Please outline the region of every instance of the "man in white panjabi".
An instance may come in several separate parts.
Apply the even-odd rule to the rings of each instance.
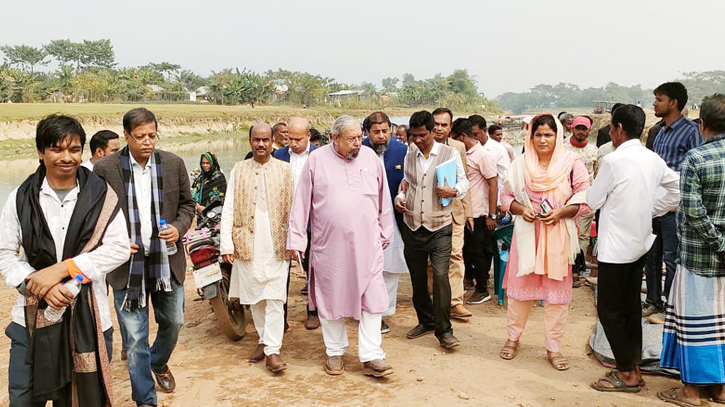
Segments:
[[[259,362],[266,357],[266,366],[274,373],[280,372],[288,368],[280,355],[284,331],[284,306],[287,295],[286,287],[290,255],[285,249],[293,188],[292,175],[289,164],[272,158],[272,133],[269,125],[261,123],[253,127],[250,140],[254,159],[238,162],[231,171],[222,215],[221,236],[221,252],[226,261],[233,264],[230,286],[229,298],[239,298],[241,303],[250,305],[255,327],[259,335],[259,343],[248,360],[253,363]]]

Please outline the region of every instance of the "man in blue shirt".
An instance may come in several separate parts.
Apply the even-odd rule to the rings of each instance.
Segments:
[[[661,127],[654,141],[654,150],[667,164],[670,168],[679,173],[681,164],[685,155],[689,150],[702,144],[702,139],[697,124],[687,119],[682,113],[686,107],[688,99],[687,91],[684,85],[678,82],[668,82],[659,86],[654,90],[655,100],[653,104],[656,117],[662,119]],[[666,275],[664,294],[668,298],[675,271],[675,264],[678,244],[676,218],[675,212],[669,212],[653,219],[654,229],[659,241],[653,245],[654,250],[649,253],[645,270],[648,292],[643,311],[643,316],[650,316],[649,321],[657,323],[664,323],[661,278],[663,258],[665,263]]]

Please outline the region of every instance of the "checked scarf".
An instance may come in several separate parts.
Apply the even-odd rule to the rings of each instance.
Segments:
[[[128,145],[120,153],[119,157],[123,179],[128,200],[128,219],[130,227],[130,239],[139,246],[138,252],[131,257],[129,278],[127,283],[126,294],[122,305],[122,309],[129,312],[146,306],[147,288],[147,282],[152,285],[152,290],[168,292],[172,291],[171,282],[171,273],[168,259],[166,243],[158,237],[158,227],[163,209],[163,168],[158,152],[154,151],[148,162],[151,172],[151,220],[153,225],[149,253],[145,253],[141,235],[141,226],[138,206],[134,184],[134,178]]]

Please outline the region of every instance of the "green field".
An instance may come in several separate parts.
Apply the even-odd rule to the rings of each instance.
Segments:
[[[37,120],[53,113],[59,113],[71,115],[81,119],[93,119],[97,120],[121,118],[124,113],[133,108],[140,107],[145,107],[152,111],[162,120],[166,118],[227,118],[243,121],[263,120],[268,121],[295,116],[309,117],[313,122],[332,122],[338,115],[347,114],[357,117],[365,117],[372,110],[348,110],[337,108],[305,108],[279,105],[269,106],[257,106],[253,108],[247,105],[226,106],[206,104],[71,104],[32,103],[30,104],[0,104],[0,121]],[[401,108],[386,108],[385,111],[392,116],[404,116],[421,109]]]

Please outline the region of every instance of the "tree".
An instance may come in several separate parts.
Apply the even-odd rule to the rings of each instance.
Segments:
[[[11,65],[18,65],[29,70],[32,77],[35,65],[47,65],[48,61],[45,61],[47,54],[43,48],[37,48],[25,45],[19,45],[17,46],[4,46],[0,48],[5,55],[5,60]]]
[[[198,88],[206,85],[206,79],[200,76],[189,70],[181,70],[178,75],[178,80],[184,87],[188,92],[196,91]]]
[[[385,93],[393,93],[398,91],[398,89],[397,85],[400,79],[392,77],[387,77],[389,78],[384,78],[382,81],[382,86]]]
[[[167,81],[172,81],[172,75],[176,77],[181,66],[176,64],[172,64],[167,62],[162,62],[157,64],[153,63],[148,64],[148,67],[160,73],[164,76]]]
[[[81,64],[86,68],[101,68],[112,69],[116,64],[114,51],[109,39],[103,39],[94,41],[84,40],[82,46],[82,53],[80,59]]]
[[[402,82],[403,86],[414,84],[416,82],[415,78],[412,74],[408,73],[404,73],[402,77]]]
[[[60,65],[75,64],[76,69],[80,69],[81,58],[83,51],[83,44],[73,42],[68,39],[62,39],[60,40],[51,40],[48,44],[44,46],[45,51],[50,55],[56,58]]]

